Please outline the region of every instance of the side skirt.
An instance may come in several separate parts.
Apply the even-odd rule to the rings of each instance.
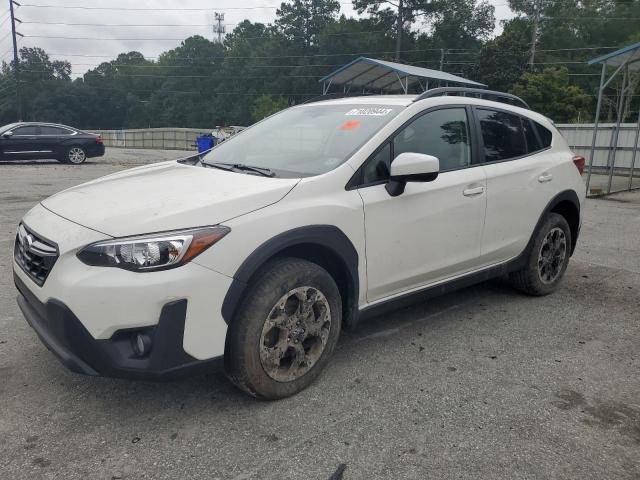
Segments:
[[[369,318],[396,310],[439,296],[495,278],[502,276],[520,269],[525,265],[527,257],[526,253],[528,249],[520,255],[511,261],[457,278],[453,280],[426,287],[423,289],[396,297],[364,308],[359,311],[358,320]]]

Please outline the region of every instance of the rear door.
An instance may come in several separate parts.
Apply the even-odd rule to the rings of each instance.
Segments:
[[[2,145],[3,157],[9,159],[30,159],[37,158],[40,148],[38,145],[38,135],[39,127],[35,125],[19,126],[12,130],[13,135],[9,137],[3,137]]]
[[[39,134],[39,144],[41,145],[42,149],[57,156],[64,154],[65,145],[65,141],[75,135],[75,131],[62,127],[50,125],[42,125]]]
[[[475,107],[476,126],[480,134],[482,164],[487,178],[487,207],[485,224],[482,240],[482,260],[484,265],[490,265],[511,259],[523,252],[543,211],[556,192],[552,170],[555,163],[554,153],[551,147],[552,136],[551,132],[538,123],[509,111],[496,108]]]

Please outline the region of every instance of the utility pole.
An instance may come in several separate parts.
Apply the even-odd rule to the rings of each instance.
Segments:
[[[400,60],[401,43],[402,39],[403,15],[403,0],[399,0],[398,7],[397,21],[396,28],[396,43],[395,60],[398,61]]]
[[[21,22],[21,21],[15,18],[14,11],[14,4],[20,7],[20,4],[13,0],[9,0],[11,22],[13,46],[14,62],[14,71],[16,86],[17,117],[18,122],[22,121],[23,114],[22,107],[21,92],[19,68],[19,64],[17,44],[17,35],[21,35],[16,32],[16,21]]]
[[[538,33],[540,19],[541,9],[541,0],[535,0],[534,11],[534,21],[532,30],[531,51],[530,58],[529,62],[530,68],[533,72],[535,65],[535,60],[536,48]]]
[[[224,19],[226,14],[222,13],[215,12],[214,16],[217,23],[213,25],[213,30],[214,34],[217,34],[217,42],[221,45],[223,36],[226,32],[226,28],[223,24]]]
[[[440,62],[440,71],[443,71],[444,69],[445,51],[446,50],[442,48],[441,50],[440,48],[441,53]]]

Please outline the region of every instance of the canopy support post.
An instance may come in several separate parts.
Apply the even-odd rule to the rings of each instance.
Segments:
[[[622,119],[628,80],[628,68],[625,68],[620,91],[620,97],[618,105],[618,110],[616,120],[615,128],[612,134],[608,159],[607,164],[609,171],[607,190],[607,194],[611,194],[612,181],[618,145],[620,127]]]
[[[638,117],[635,137],[634,148],[632,156],[629,181],[628,190],[632,190],[632,184],[635,165],[638,149],[640,147],[639,143],[640,137],[640,110],[639,108]]]
[[[606,62],[603,62],[602,66],[600,86],[599,89],[594,123],[594,127],[592,141],[589,164],[589,170],[586,184],[587,194],[589,193],[590,183],[595,155],[599,121],[602,106],[603,92],[605,87],[604,82],[606,74]]]

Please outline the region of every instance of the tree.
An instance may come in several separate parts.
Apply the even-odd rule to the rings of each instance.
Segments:
[[[570,85],[568,71],[566,67],[560,68],[547,68],[541,73],[525,72],[514,86],[511,92],[527,101],[533,110],[541,112],[557,122],[568,122],[577,121],[580,112],[582,119],[586,117],[591,104],[589,96],[578,86]]]
[[[294,0],[290,3],[282,3],[276,13],[277,17],[275,23],[276,27],[295,45],[300,45],[304,51],[317,43],[318,36],[324,29],[336,19],[340,11],[340,3],[336,0]]]
[[[495,24],[495,8],[485,1],[469,0],[403,0],[403,2],[372,0],[353,0],[354,6],[359,14],[368,13],[377,22],[381,28],[388,30],[393,29],[397,41],[396,48],[396,60],[400,59],[399,53],[402,48],[401,37],[412,37],[411,28],[415,23],[419,23],[426,27],[430,33],[421,35],[435,48],[467,48],[471,45],[477,49],[480,45],[482,40],[487,38],[493,31]]]
[[[274,97],[267,95],[259,96],[254,103],[252,114],[252,118],[255,123],[287,107],[287,101],[280,97]]]
[[[478,3],[476,0],[442,0],[432,2],[434,9],[426,18],[433,31],[431,37],[436,45],[446,48],[467,48],[472,47],[479,48],[484,40],[488,39],[493,32],[495,25],[495,7],[484,1]]]
[[[527,66],[530,32],[530,27],[524,19],[513,19],[506,23],[502,34],[496,38],[489,41],[483,45],[474,64],[464,69],[463,73],[471,79],[486,84],[493,90],[507,91],[511,89],[516,81],[521,77]]]

